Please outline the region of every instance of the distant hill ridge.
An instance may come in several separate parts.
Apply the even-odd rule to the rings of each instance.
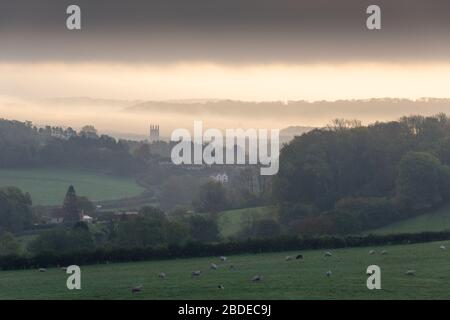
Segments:
[[[287,118],[309,119],[318,117],[327,119],[340,118],[354,118],[369,122],[377,121],[392,120],[405,115],[415,114],[430,115],[442,112],[450,112],[450,98],[421,98],[416,100],[397,98],[375,98],[371,99],[338,100],[334,101],[315,101],[311,102],[303,100],[293,101],[271,101],[257,102],[233,100],[207,100],[149,101],[141,102],[125,107],[123,111],[134,112],[147,112],[174,113],[191,115],[196,114],[202,114],[232,116],[241,115],[239,116]]]

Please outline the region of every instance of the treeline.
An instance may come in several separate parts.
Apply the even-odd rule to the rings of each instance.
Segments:
[[[139,161],[134,158],[130,152],[130,145],[125,141],[116,139],[106,135],[98,135],[96,129],[91,126],[85,126],[78,133],[71,128],[51,127],[38,128],[30,122],[23,122],[0,119],[0,163],[0,168],[10,168],[40,166],[72,166],[98,170],[102,172],[117,174],[129,174],[139,170]]]
[[[281,150],[279,174],[274,179],[273,194],[281,209],[280,219],[293,233],[308,234],[332,233],[337,234],[353,233],[380,227],[389,223],[432,210],[450,202],[450,120],[444,113],[430,117],[414,116],[404,117],[397,121],[362,126],[358,121],[335,120],[328,128],[313,131],[296,138]]]
[[[362,237],[355,236],[341,237],[285,237],[269,239],[251,240],[236,242],[229,242],[208,244],[197,242],[190,242],[184,245],[175,245],[154,247],[120,248],[110,249],[102,248],[90,251],[76,251],[60,254],[49,252],[42,252],[34,256],[10,255],[0,257],[0,270],[54,267],[58,266],[98,264],[117,262],[131,262],[153,260],[229,255],[233,254],[277,252],[299,250],[326,249],[353,247],[376,246],[399,244],[408,244],[446,240],[450,239],[450,231],[445,232],[428,232],[416,234],[381,235],[370,235]]]

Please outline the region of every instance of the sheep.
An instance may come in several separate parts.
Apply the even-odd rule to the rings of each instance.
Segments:
[[[327,251],[323,254],[327,257],[331,257],[332,255],[333,254],[329,251]]]
[[[388,253],[387,250],[385,250],[381,251],[382,256],[383,255],[386,255]]]
[[[158,274],[158,277],[162,279],[165,279],[166,278],[166,274],[163,272],[162,272]]]
[[[48,270],[44,268],[40,268],[39,271],[40,272],[45,272]]]
[[[292,257],[290,256],[286,256],[285,261],[291,261],[292,259]]]
[[[406,275],[411,276],[415,276],[416,272],[415,270],[407,270],[405,273]]]
[[[263,280],[263,276],[259,275],[255,275],[252,279],[253,282],[259,282]]]
[[[192,277],[199,277],[201,275],[201,271],[199,270],[195,271],[194,270],[191,274]]]
[[[375,250],[370,250],[369,253],[369,255],[371,255],[375,254]]]
[[[131,292],[134,294],[135,293],[141,292],[143,287],[144,286],[141,285],[137,286],[133,288],[132,288]]]
[[[227,258],[228,257],[222,256],[221,255],[220,259],[222,262],[226,262]]]
[[[446,246],[442,245],[440,247],[441,250],[446,250]]]
[[[224,290],[224,286],[220,284],[218,285],[218,289]]]
[[[301,254],[300,254],[296,256],[297,261],[299,259],[303,259],[303,255]]]
[[[229,267],[230,269],[234,269],[235,267],[232,263]]]
[[[329,277],[332,275],[332,271],[330,270],[329,269],[326,273],[326,276]]]
[[[214,270],[217,270],[218,268],[218,267],[215,263],[211,263],[210,268]]]

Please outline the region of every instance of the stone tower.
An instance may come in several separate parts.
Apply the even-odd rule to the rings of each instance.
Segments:
[[[159,125],[150,125],[150,140],[151,142],[158,141],[160,140]]]

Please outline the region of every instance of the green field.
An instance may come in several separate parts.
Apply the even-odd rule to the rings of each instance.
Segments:
[[[240,231],[245,227],[250,225],[252,221],[255,221],[259,219],[270,218],[276,217],[277,213],[277,208],[273,206],[269,206],[265,207],[258,207],[241,209],[224,211],[219,214],[219,218],[218,222],[221,233],[223,237],[228,237],[234,235]]]
[[[392,246],[373,248],[356,248],[333,250],[333,257],[324,257],[322,250],[302,252],[304,260],[285,261],[286,255],[295,255],[299,252],[270,253],[266,254],[229,256],[227,262],[221,263],[217,257],[184,259],[161,261],[96,265],[82,267],[82,290],[69,291],[66,287],[67,274],[58,268],[50,269],[43,273],[36,270],[0,271],[0,299],[450,299],[450,250],[440,250],[440,245],[450,246],[449,241],[419,244]],[[366,286],[366,268],[373,263],[381,267],[381,290],[368,290]],[[138,285],[144,285],[141,293],[131,294],[131,288]],[[195,270],[203,270],[203,275],[198,278],[192,278],[190,273]],[[259,274],[265,278],[262,282],[251,282],[252,276]],[[213,261],[219,265],[219,270],[212,270],[208,267]],[[415,276],[404,275],[409,268],[417,271]],[[167,273],[166,279],[160,279],[156,276],[161,272]],[[389,250],[387,255],[379,254],[382,249]],[[378,251],[373,256],[367,252],[372,249]],[[333,274],[328,278],[325,274],[329,269]],[[218,288],[219,283],[224,286],[223,290]],[[229,268],[230,263],[234,265],[234,269]]]
[[[57,205],[62,204],[65,194],[69,185],[74,185],[77,194],[85,196],[94,201],[109,200],[139,195],[144,189],[137,185],[132,178],[113,177],[95,173],[80,170],[50,169],[43,169],[0,170],[0,187],[9,186],[14,186],[18,187],[25,192],[29,192],[32,195],[33,205]]]
[[[450,207],[446,206],[434,212],[422,215],[401,221],[384,227],[379,229],[373,230],[367,233],[380,234],[388,234],[411,233],[416,233],[428,231],[441,231],[450,230]]]

